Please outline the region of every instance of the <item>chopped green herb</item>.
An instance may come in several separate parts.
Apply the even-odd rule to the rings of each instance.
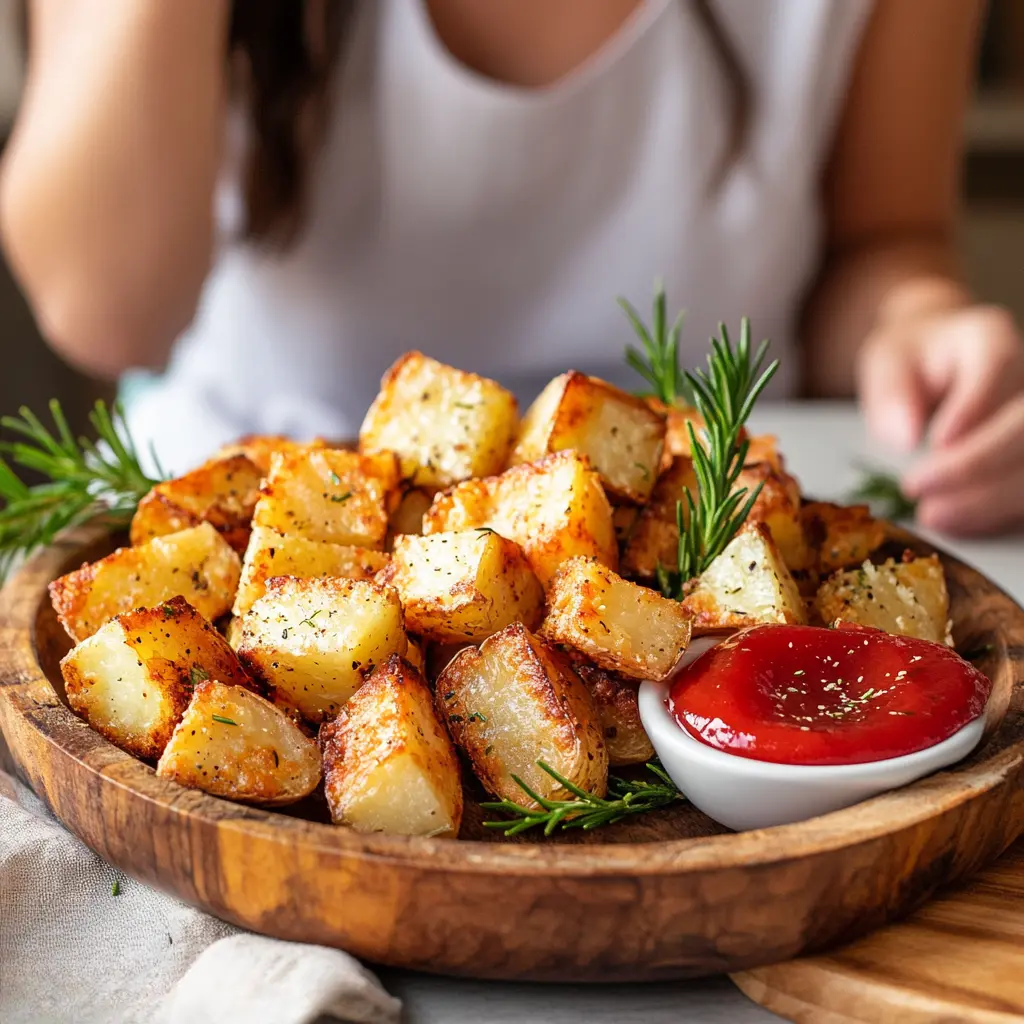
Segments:
[[[330,496],[330,501],[334,503],[343,503],[352,497],[353,492],[351,490],[339,495],[334,495]]]
[[[189,674],[190,682],[193,688],[202,682],[209,680],[209,673],[201,666],[197,664],[192,667]]]
[[[337,473],[332,471],[330,475],[330,479],[332,484],[336,486],[340,485],[341,480]]]
[[[238,727],[237,722],[229,718],[215,714],[212,715],[212,720],[219,723]]]
[[[313,626],[316,617],[323,612],[323,609],[319,609],[315,611],[308,617],[302,620],[300,620],[299,625],[306,625]]]
[[[645,480],[650,480],[650,472],[648,467],[638,462],[634,462],[633,466],[641,471]]]
[[[119,896],[121,893],[121,888],[119,880],[115,879],[112,884],[112,896],[115,897]]]
[[[487,716],[479,712],[475,711],[470,713],[468,717],[468,721],[478,721],[482,723],[486,723],[488,721]]]

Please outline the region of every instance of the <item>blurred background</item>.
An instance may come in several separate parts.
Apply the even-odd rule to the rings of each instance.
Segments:
[[[992,0],[979,66],[975,100],[966,127],[967,150],[964,183],[965,212],[962,227],[962,243],[972,284],[981,299],[1005,304],[1024,323],[1024,0]],[[0,258],[0,415],[15,412],[22,403],[40,411],[51,397],[59,398],[73,423],[81,425],[95,397],[109,395],[109,387],[83,378],[61,364],[41,342],[30,314]],[[0,0],[0,154],[16,109],[22,70],[16,39],[16,0]]]

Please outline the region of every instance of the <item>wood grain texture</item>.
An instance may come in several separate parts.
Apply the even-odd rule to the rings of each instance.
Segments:
[[[369,960],[429,971],[489,978],[610,981],[685,977],[757,967],[850,940],[915,909],[941,885],[963,878],[993,859],[1024,830],[1024,611],[972,569],[946,557],[958,640],[966,646],[994,645],[982,666],[995,681],[995,707],[1007,712],[979,752],[958,767],[859,806],[796,825],[734,836],[688,806],[563,841],[505,841],[479,828],[480,813],[470,792],[463,841],[359,835],[327,824],[323,804],[313,800],[284,814],[237,806],[156,778],[152,768],[119,751],[71,714],[63,702],[58,662],[68,645],[46,601],[46,583],[70,567],[107,552],[112,542],[95,531],[81,531],[35,557],[0,595],[0,725],[23,775],[63,822],[109,861],[129,873],[242,926],[276,936],[338,946]],[[901,533],[893,541],[930,550]]]
[[[971,1024],[1007,1024],[1024,1020],[1024,973],[1020,961],[1024,943],[1024,841],[1018,841],[1000,860],[967,885],[941,895],[904,921],[893,924],[830,955],[806,958],[733,975],[733,980],[747,996],[770,1010],[800,1024],[933,1024],[938,1020]]]

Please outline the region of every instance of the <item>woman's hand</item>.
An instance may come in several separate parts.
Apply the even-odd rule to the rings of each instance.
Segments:
[[[883,323],[865,342],[858,361],[859,395],[870,431],[882,442],[908,452],[927,439],[928,449],[904,476],[902,483],[907,496],[918,500],[918,521],[925,527],[962,534],[996,531],[1024,524],[1024,344],[1012,317],[1000,307],[976,305],[922,316],[913,320]]]

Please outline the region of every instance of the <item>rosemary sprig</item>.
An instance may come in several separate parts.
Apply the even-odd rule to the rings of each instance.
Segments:
[[[678,358],[678,345],[685,314],[681,311],[670,329],[667,319],[667,301],[663,282],[659,279],[655,283],[651,329],[646,326],[637,310],[626,299],[619,297],[618,303],[630,321],[642,345],[642,349],[627,345],[625,356],[626,361],[651,387],[651,394],[668,406],[682,404],[693,405],[693,397],[686,377],[680,370]]]
[[[903,494],[898,478],[893,474],[870,467],[860,467],[862,475],[859,482],[848,498],[852,502],[860,502],[868,504],[874,513],[880,517],[895,520],[904,520],[911,519],[916,515],[917,502]]]
[[[21,408],[19,417],[2,417],[0,424],[20,439],[0,443],[0,450],[15,465],[38,472],[47,480],[31,487],[22,481],[6,459],[0,456],[0,497],[5,505],[0,512],[0,581],[19,557],[51,542],[60,531],[102,514],[112,527],[127,526],[140,499],[159,481],[148,476],[141,467],[137,453],[125,427],[123,412],[118,404],[109,409],[103,401],[97,401],[89,417],[97,439],[74,438],[59,402],[53,399],[49,405],[55,432],[46,427],[28,408]]]
[[[508,814],[511,820],[483,822],[484,827],[502,830],[505,836],[513,836],[536,827],[542,827],[545,836],[551,836],[556,829],[580,828],[586,830],[619,821],[628,816],[660,808],[685,798],[662,768],[654,762],[645,765],[658,781],[630,781],[614,776],[608,780],[608,798],[600,798],[578,787],[543,761],[536,764],[576,798],[569,800],[551,800],[540,796],[516,775],[511,776],[525,794],[540,806],[533,808],[525,807],[508,799],[480,804],[484,809]]]

